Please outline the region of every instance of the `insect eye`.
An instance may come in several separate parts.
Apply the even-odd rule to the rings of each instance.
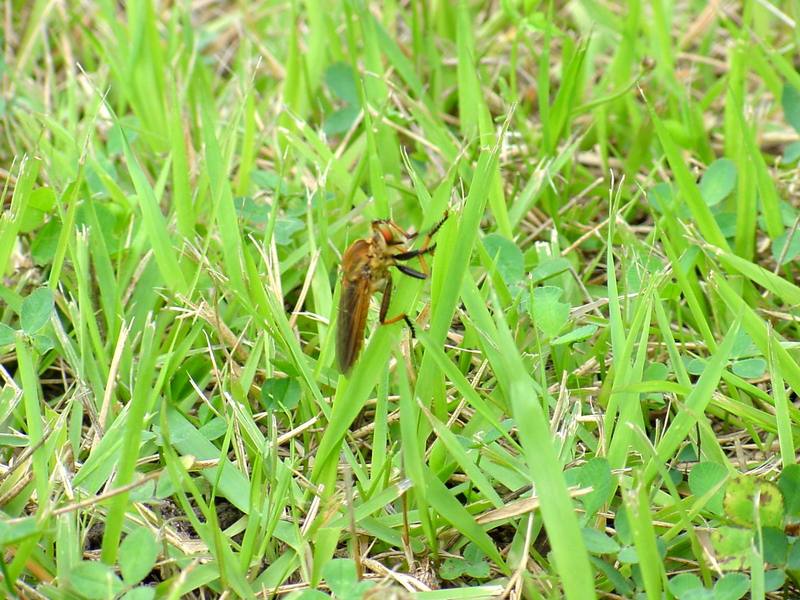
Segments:
[[[389,243],[389,242],[393,241],[393,236],[392,231],[388,228],[384,227],[380,227],[379,230],[385,241],[385,242]]]

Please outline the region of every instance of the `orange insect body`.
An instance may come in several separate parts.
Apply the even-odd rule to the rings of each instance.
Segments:
[[[375,291],[384,291],[379,314],[381,324],[390,324],[403,318],[413,331],[413,326],[406,315],[402,314],[390,319],[386,318],[391,298],[392,284],[390,268],[395,267],[406,275],[425,280],[427,273],[418,271],[399,263],[418,256],[423,270],[428,271],[423,256],[432,252],[435,246],[429,246],[430,237],[440,228],[446,216],[431,230],[421,248],[417,250],[409,250],[408,244],[417,234],[409,234],[390,220],[372,221],[372,237],[355,241],[345,252],[342,261],[343,280],[339,306],[337,337],[337,355],[340,371],[346,375],[355,362],[362,347],[370,300]]]

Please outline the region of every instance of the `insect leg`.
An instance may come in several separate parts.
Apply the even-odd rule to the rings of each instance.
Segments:
[[[427,264],[422,256],[433,253],[437,244],[430,244],[431,239],[444,223],[448,217],[447,212],[445,215],[431,230],[426,236],[422,246],[418,249],[412,250],[394,255],[393,259],[402,261],[409,260],[419,256],[423,272],[427,275],[429,271]],[[400,268],[403,272],[412,276],[416,276],[409,273]]]
[[[447,219],[449,215],[447,211],[445,211],[444,215],[426,235],[422,245],[419,250],[418,253],[420,264],[424,273],[428,274],[430,270],[424,258],[424,255],[432,253],[436,246],[436,244],[430,245],[431,239],[443,225]]]
[[[387,220],[386,224],[390,227],[397,233],[407,240],[412,240],[418,236],[418,232],[410,233],[403,229],[392,220]]]
[[[412,338],[416,338],[416,333],[415,328],[412,322],[406,313],[401,313],[389,319],[380,322],[383,325],[389,325],[397,322],[403,319],[409,328]]]
[[[398,264],[394,265],[399,271],[408,276],[419,279],[426,279],[427,275],[409,267],[405,265]]]
[[[436,223],[432,229],[430,230],[426,236],[426,243],[430,241],[430,240],[438,231],[443,225],[448,218],[449,214],[446,210],[441,220]],[[425,246],[425,244],[422,245]]]
[[[443,218],[432,227],[431,229],[426,235],[421,249],[426,249],[431,239],[442,226],[447,219],[449,215],[447,211],[445,211]],[[408,232],[403,229],[393,221],[389,220],[384,222],[407,240],[412,240],[418,237],[419,232]]]
[[[381,303],[379,315],[379,320],[381,325],[389,325],[404,319],[410,330],[412,337],[415,337],[415,328],[406,313],[401,313],[391,318],[386,319],[391,299],[391,295],[393,286],[391,277],[389,278],[383,292],[383,297]]]
[[[383,291],[382,301],[381,302],[379,316],[379,320],[381,324],[385,324],[386,318],[388,311],[391,299],[393,284],[391,277],[389,277]]]

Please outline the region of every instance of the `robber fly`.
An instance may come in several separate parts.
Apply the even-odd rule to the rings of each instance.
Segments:
[[[436,246],[429,244],[432,237],[444,223],[448,216],[446,212],[444,217],[432,228],[419,249],[409,250],[409,243],[419,234],[406,232],[392,221],[387,219],[372,221],[372,237],[355,241],[345,252],[342,261],[343,280],[339,306],[337,337],[337,355],[340,371],[346,375],[356,361],[362,346],[370,299],[375,292],[383,291],[379,314],[380,324],[391,324],[403,319],[414,333],[413,325],[405,312],[387,319],[393,285],[389,267],[395,267],[405,275],[419,279],[427,279],[428,269],[424,256],[433,252]],[[400,263],[419,257],[422,272]]]

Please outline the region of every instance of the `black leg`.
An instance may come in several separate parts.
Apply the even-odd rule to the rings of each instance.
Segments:
[[[398,270],[408,276],[419,279],[426,279],[427,275],[411,268],[405,265],[398,264],[394,265]]]
[[[415,329],[413,324],[409,317],[405,314],[403,314],[402,317],[406,323],[410,330],[411,335],[412,339],[416,337]]]
[[[403,261],[405,260],[409,260],[413,258],[433,253],[436,247],[436,244],[411,251],[397,254],[393,256],[394,259]]]
[[[388,319],[386,317],[390,305],[393,286],[392,279],[389,278],[383,292],[383,296],[380,307],[379,318],[381,325],[387,325],[395,323],[403,319],[410,329],[412,338],[415,337],[415,329],[411,320],[404,312],[400,314]]]
[[[426,237],[431,238],[443,225],[448,218],[450,216],[446,210],[442,218],[429,232]]]

